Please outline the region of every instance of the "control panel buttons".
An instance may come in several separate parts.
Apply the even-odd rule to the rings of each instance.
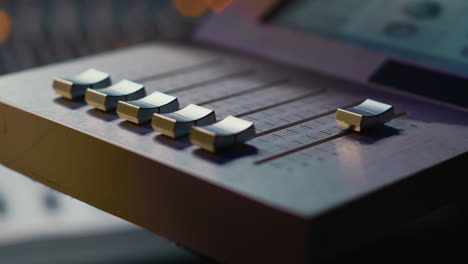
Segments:
[[[111,79],[109,74],[104,72],[99,71],[95,69],[89,69],[75,76],[68,78],[54,78],[53,83],[53,88],[56,93],[68,99],[76,99],[81,98],[85,95],[87,88],[103,88],[108,87],[111,83]]]
[[[362,132],[383,125],[391,120],[395,117],[394,110],[393,106],[370,99],[367,99],[359,105],[346,109],[339,108],[336,113],[336,120],[337,124],[345,128],[355,130],[353,131]]]
[[[228,116],[222,120],[208,126],[198,127],[192,127],[190,134],[190,139],[193,145],[199,146],[201,148],[211,152],[216,152],[242,143],[255,137],[255,130],[254,123],[249,121],[232,116]]]
[[[140,124],[151,121],[153,113],[170,113],[179,110],[179,103],[177,97],[172,96],[167,94],[155,91],[150,95],[138,100],[128,101],[119,101],[117,107],[117,113],[119,117],[128,121],[132,122],[136,124]]]
[[[215,113],[213,110],[193,104],[191,104],[175,112],[166,114],[154,114],[152,121],[152,126],[154,130],[163,134],[170,137],[175,138],[188,135],[190,130],[193,126],[204,126],[212,124],[216,122],[216,118]]]
[[[119,101],[124,101],[137,100],[145,96],[146,94],[143,84],[136,83],[128,80],[123,80],[107,88],[97,90],[88,88],[85,95],[85,99],[86,103],[99,109],[105,111],[115,110]]]

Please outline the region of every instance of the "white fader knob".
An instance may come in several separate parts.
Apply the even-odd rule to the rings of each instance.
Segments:
[[[117,114],[122,118],[128,121],[136,124],[140,124],[151,121],[152,117],[154,113],[168,113],[173,112],[179,109],[179,103],[177,98],[173,96],[156,91],[149,95],[143,98],[138,100],[128,101],[119,101],[117,107]]]
[[[119,101],[137,100],[145,96],[146,94],[143,84],[136,83],[128,80],[123,80],[109,87],[97,90],[95,89],[88,88],[85,95],[85,99],[86,103],[94,107],[103,111],[108,111],[115,110]]]
[[[95,88],[95,89],[107,87],[111,84],[111,79],[109,74],[95,69],[89,69],[75,76],[64,78],[54,78],[52,86],[55,92],[60,95],[68,99],[72,100],[82,98],[85,94],[88,88]]]
[[[200,106],[193,104],[191,104],[177,111],[172,113],[162,114],[153,114],[152,125],[154,130],[172,138],[176,138],[186,136],[189,134],[190,130],[193,126],[204,126],[209,125],[215,122],[216,120],[215,112],[213,110]]]
[[[395,115],[393,106],[370,99],[368,99],[358,105],[350,108],[344,109],[338,108],[336,115],[336,120],[337,124],[345,128],[355,130],[353,131],[361,132],[381,126],[393,119]]]
[[[209,126],[197,127],[192,127],[190,134],[190,139],[193,145],[199,146],[201,148],[211,152],[216,152],[242,143],[255,137],[255,130],[254,123],[249,121],[232,116],[229,116]]]

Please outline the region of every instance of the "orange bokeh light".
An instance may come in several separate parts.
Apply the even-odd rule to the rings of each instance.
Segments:
[[[8,13],[3,10],[0,10],[0,43],[4,43],[10,37],[12,30],[12,21]]]
[[[172,0],[173,5],[178,11],[178,12],[187,17],[197,18],[201,16],[210,10],[218,13],[222,11],[231,4],[232,0]]]
[[[218,13],[223,11],[226,8],[232,3],[232,0],[205,0],[206,3],[213,11]]]

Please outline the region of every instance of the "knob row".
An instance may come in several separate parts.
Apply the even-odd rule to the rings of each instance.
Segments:
[[[178,99],[173,96],[159,92],[154,92],[147,96],[144,85],[128,80],[122,80],[111,86],[110,74],[93,69],[89,69],[75,76],[68,78],[55,78],[52,86],[56,93],[68,99],[75,100],[84,98],[87,104],[103,111],[116,111],[120,118],[136,124],[142,124],[150,121],[154,130],[172,138],[177,138],[189,135],[192,143],[208,151],[217,152],[245,142],[255,136],[254,123],[233,116],[229,116],[217,122],[214,110],[193,104],[180,109]]]
[[[217,122],[214,111],[201,106],[191,104],[181,109],[177,98],[173,96],[159,92],[155,92],[147,96],[144,85],[124,79],[112,86],[109,74],[93,69],[89,69],[75,76],[68,78],[55,78],[53,82],[53,89],[60,95],[69,99],[78,99],[83,97],[88,104],[103,111],[116,111],[121,118],[136,124],[142,124],[150,121],[154,130],[173,138],[189,135],[193,144],[212,152],[216,152],[242,143],[253,138],[255,134],[254,123],[233,116],[229,116]],[[395,117],[393,106],[373,100],[367,99],[360,104],[350,108],[344,109],[338,108],[336,114],[336,121],[339,126],[358,132],[363,132],[381,127]]]

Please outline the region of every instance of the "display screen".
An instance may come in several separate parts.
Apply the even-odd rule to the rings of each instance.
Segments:
[[[468,75],[468,0],[289,0],[284,8],[273,17],[273,22],[303,30],[309,31],[353,45],[414,61],[443,70],[463,75]]]

